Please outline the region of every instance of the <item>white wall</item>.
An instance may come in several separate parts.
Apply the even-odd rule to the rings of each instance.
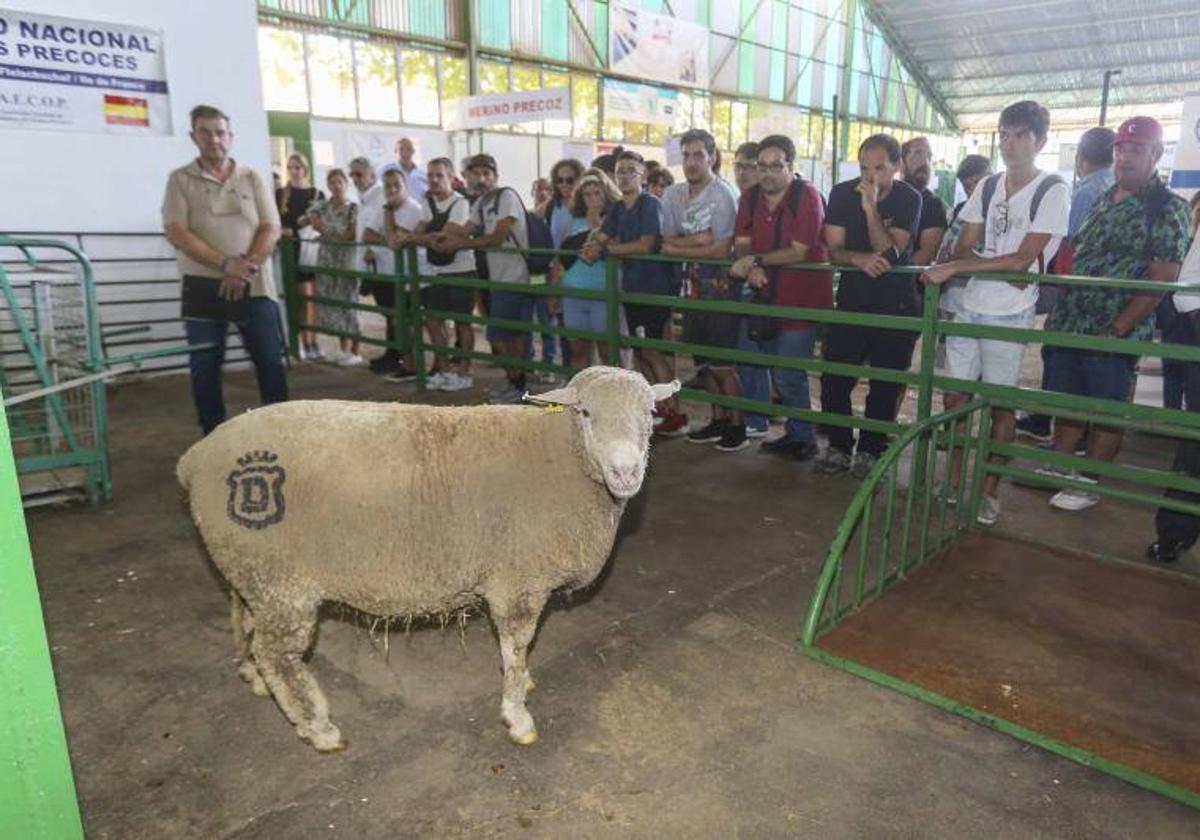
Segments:
[[[161,230],[160,206],[167,173],[195,156],[195,149],[188,137],[188,111],[199,102],[214,104],[230,115],[235,133],[234,158],[265,173],[269,171],[268,133],[259,80],[256,7],[252,0],[103,0],[5,0],[5,9],[133,25],[162,30],[172,113],[173,136],[145,137],[0,128],[0,159],[5,162],[5,200],[0,203],[0,231],[91,232],[144,232]]]

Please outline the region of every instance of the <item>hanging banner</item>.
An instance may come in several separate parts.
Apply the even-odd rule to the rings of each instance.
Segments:
[[[158,31],[128,25],[0,10],[0,127],[116,134],[168,135],[172,132],[162,33]]]
[[[1177,148],[1169,185],[1174,189],[1188,192],[1200,189],[1200,93],[1184,98],[1180,132],[1180,138]]]
[[[677,91],[645,85],[608,79],[604,81],[603,91],[605,120],[620,120],[673,126],[678,105],[678,96]]]
[[[571,101],[570,88],[565,86],[531,91],[517,91],[464,97],[457,101],[455,108],[447,108],[446,130],[476,129],[491,125],[518,123],[551,119],[571,119]]]
[[[709,83],[709,30],[707,26],[653,13],[634,7],[614,2],[610,5],[609,69],[614,73],[679,85],[708,88]]]

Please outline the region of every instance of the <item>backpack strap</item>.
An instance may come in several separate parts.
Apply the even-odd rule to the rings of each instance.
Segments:
[[[982,216],[986,226],[989,207],[993,198],[1000,180],[1006,174],[1002,172],[990,176],[983,182],[981,199],[982,203]]]
[[[1158,181],[1156,173],[1153,183],[1146,197],[1144,204],[1144,258],[1150,263],[1153,253],[1153,244],[1152,237],[1153,229],[1165,215],[1167,207],[1175,196],[1173,192]]]
[[[1032,198],[1030,208],[1030,222],[1032,223],[1036,218],[1041,202],[1050,189],[1059,184],[1066,186],[1066,182],[1057,174],[1049,174],[1037,187]]]

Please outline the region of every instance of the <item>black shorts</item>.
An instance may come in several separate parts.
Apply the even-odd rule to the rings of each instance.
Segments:
[[[683,326],[683,342],[725,349],[736,349],[739,342],[740,323],[743,316],[718,312],[696,311],[685,311]],[[735,362],[707,357],[697,353],[694,358],[697,365],[707,365],[711,367],[724,368],[733,367]]]
[[[625,304],[625,313],[629,334],[634,336],[657,339],[664,338],[664,332],[672,316],[672,310],[668,307]]]
[[[438,285],[421,288],[421,304],[425,308],[467,315],[471,314],[474,309],[476,288],[461,286]],[[476,278],[475,272],[465,272],[449,276],[471,278]]]

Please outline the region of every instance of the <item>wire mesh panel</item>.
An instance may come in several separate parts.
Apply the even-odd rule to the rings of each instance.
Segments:
[[[79,254],[74,262],[56,261],[52,269],[36,264],[0,266],[0,291],[4,302],[0,310],[0,388],[8,417],[23,499],[30,505],[81,496],[94,500],[110,495],[103,382],[94,377],[102,365],[100,334],[90,268]]]

